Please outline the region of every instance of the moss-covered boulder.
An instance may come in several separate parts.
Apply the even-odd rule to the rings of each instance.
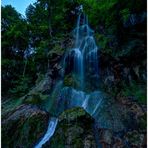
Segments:
[[[7,114],[2,120],[2,147],[4,148],[13,147],[11,148],[22,147],[29,148],[34,146],[38,139],[40,139],[44,134],[48,125],[48,121],[49,117],[48,113],[44,111],[33,105],[21,105],[12,111]]]
[[[93,131],[93,127],[94,121],[93,119],[86,111],[79,107],[77,107],[64,111],[59,117],[59,122],[56,130],[55,133],[49,142],[44,145],[45,148],[47,147],[54,148],[96,148],[95,137],[94,139]]]

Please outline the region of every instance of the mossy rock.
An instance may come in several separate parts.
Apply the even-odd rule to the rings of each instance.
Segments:
[[[29,148],[34,146],[35,144],[44,134],[48,125],[48,121],[49,117],[48,113],[40,109],[33,105],[21,105],[15,109],[4,118],[6,119],[2,119],[2,147],[6,148],[10,147],[14,147],[14,148],[18,147],[22,147]]]
[[[79,82],[76,77],[75,75],[71,74],[67,75],[66,75],[64,79],[64,86],[76,88],[79,88],[80,86]]]
[[[63,122],[67,120],[70,122],[72,122],[76,120],[80,121],[78,120],[80,119],[81,120],[86,119],[88,121],[93,122],[93,119],[83,108],[77,107],[70,109],[63,112],[59,117],[59,122]]]
[[[96,148],[96,145],[93,133],[93,128],[94,120],[83,108],[77,107],[75,108],[69,109],[65,111],[59,116],[59,120],[58,125],[56,129],[55,133],[51,139],[51,141],[46,143],[44,146],[46,148],[46,147],[55,148],[64,148],[68,147],[73,148]]]

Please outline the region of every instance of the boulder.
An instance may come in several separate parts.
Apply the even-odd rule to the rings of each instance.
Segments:
[[[19,106],[12,111],[7,114],[2,120],[2,147],[6,148],[9,147],[33,147],[39,138],[41,138],[44,134],[48,125],[48,121],[49,117],[48,113],[40,109],[34,105],[26,105],[22,104],[24,105]]]

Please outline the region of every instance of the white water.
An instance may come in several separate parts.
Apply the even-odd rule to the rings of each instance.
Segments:
[[[60,112],[62,112],[66,109],[79,106],[79,107],[83,107],[89,114],[94,115],[97,110],[98,112],[98,109],[101,104],[101,103],[105,97],[104,94],[99,91],[97,91],[90,93],[86,93],[83,91],[77,90],[69,87],[65,87],[61,90],[60,97],[62,101],[59,106],[60,110],[61,108]],[[65,105],[63,104],[67,104],[66,108],[62,107]]]
[[[90,96],[88,95],[87,95],[84,100],[83,104],[82,105],[82,106],[85,110],[88,105],[88,101]]]
[[[41,148],[43,144],[45,144],[52,136],[53,135],[58,122],[58,119],[54,117],[52,117],[49,123],[48,128],[46,133],[39,143],[34,147],[37,148]]]
[[[99,100],[97,104],[96,105],[96,106],[91,114],[93,116],[96,112],[100,105],[102,100]]]

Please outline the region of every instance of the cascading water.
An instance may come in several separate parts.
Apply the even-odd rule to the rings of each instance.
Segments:
[[[75,40],[74,48],[70,49],[66,55],[64,59],[65,61],[64,60],[65,72],[67,67],[71,67],[72,68],[71,72],[76,76],[74,77],[78,77],[79,83],[79,88],[76,90],[72,90],[70,94],[72,95],[67,98],[70,98],[70,102],[69,105],[70,107],[75,106],[80,106],[87,110],[89,109],[86,109],[91,107],[88,107],[89,98],[91,98],[90,95],[91,94],[86,94],[84,91],[88,88],[88,84],[91,86],[98,83],[99,73],[98,57],[97,52],[98,54],[98,48],[95,42],[95,40],[93,36],[93,30],[91,29],[90,28],[88,24],[88,18],[84,14],[80,14],[78,17],[77,21],[77,25],[73,32],[73,33]],[[98,100],[98,104],[97,102],[95,102],[96,106],[91,105],[94,109],[89,112],[90,114],[94,114],[98,107],[102,99],[102,98],[99,94],[98,97],[94,100]],[[94,79],[93,84],[91,84],[91,80]],[[68,88],[65,90],[63,91],[68,91]],[[64,96],[66,95],[61,95]]]
[[[74,48],[72,48],[66,56],[70,56],[69,60],[70,59],[73,58],[73,63],[72,65],[73,69],[72,71],[79,77],[80,85],[81,90],[84,90],[86,87],[87,80],[93,76],[94,78],[95,76],[95,80],[97,79],[99,75],[98,66],[98,58],[97,54],[98,48],[96,45],[93,35],[93,30],[91,29],[90,28],[88,24],[88,19],[85,15],[81,14],[78,17],[77,23],[77,27],[75,28],[73,32],[75,39],[75,44]],[[69,61],[67,61],[64,63],[69,63]],[[67,58],[68,60],[68,57],[64,58],[66,59]]]
[[[98,122],[99,126],[103,128],[110,128],[116,131],[122,130],[124,127],[122,123],[122,116],[118,110],[120,110],[120,108],[114,106],[116,102],[112,102],[112,99],[99,90],[98,92],[99,76],[99,60],[98,51],[99,49],[96,44],[93,36],[94,32],[89,26],[88,23],[88,17],[81,13],[78,17],[77,21],[77,25],[75,29],[73,31],[73,35],[75,39],[74,48],[70,49],[65,55],[64,59],[64,63],[65,73],[64,77],[72,73],[79,81],[79,85],[75,87],[71,86],[72,87],[64,87],[61,91],[60,97],[63,103],[61,104],[60,104],[59,108],[63,108],[59,111],[61,112],[65,110],[65,109],[77,106],[83,107],[89,114],[93,116],[96,122]],[[108,112],[109,107],[110,108],[112,109]],[[113,110],[114,107],[117,110]],[[66,104],[66,107],[63,106]],[[112,120],[114,117],[114,121]],[[67,71],[68,68],[68,73]]]
[[[103,112],[107,110],[103,108],[105,108],[108,101],[105,94],[100,91],[96,91],[97,89],[96,87],[93,91],[89,89],[89,93],[86,93],[86,89],[87,90],[95,85],[97,86],[99,78],[99,71],[98,66],[99,68],[98,53],[98,48],[95,42],[95,40],[93,36],[93,30],[89,27],[88,23],[88,19],[84,14],[80,14],[78,17],[77,24],[76,28],[74,29],[73,33],[75,40],[74,48],[70,49],[65,55],[64,60],[64,73],[63,77],[66,77],[68,75],[74,75],[78,78],[79,84],[76,88],[70,87],[71,86],[65,87],[62,79],[57,84],[51,95],[48,104],[46,101],[46,105],[48,105],[48,111],[53,114],[57,116],[65,110],[69,108],[75,107],[80,106],[78,107],[82,107],[91,115],[92,115],[102,128],[114,128],[115,130],[119,130],[123,128],[121,123],[120,120],[120,114],[116,115],[116,125],[110,124],[111,123],[110,118],[110,114],[108,117],[108,112]],[[36,147],[36,148],[40,148],[45,142],[50,140],[51,137],[54,133],[57,123],[57,118],[53,118],[54,119],[49,122],[48,130],[43,138]]]

